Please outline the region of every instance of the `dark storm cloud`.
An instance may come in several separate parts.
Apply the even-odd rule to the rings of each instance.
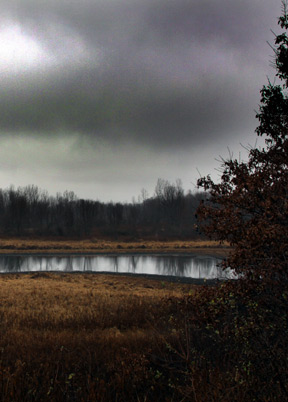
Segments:
[[[79,133],[93,139],[117,140],[148,144],[152,147],[185,147],[189,144],[204,145],[221,137],[230,136],[248,128],[251,123],[251,107],[255,107],[255,94],[259,89],[259,66],[269,29],[264,23],[271,20],[269,13],[276,5],[280,10],[280,2],[276,0],[244,0],[236,2],[229,0],[158,0],[152,0],[41,1],[19,0],[12,2],[2,2],[2,18],[19,25],[24,33],[38,42],[46,56],[41,67],[12,76],[7,73],[0,83],[0,130],[7,132],[26,132],[42,136],[55,133]]]
[[[233,95],[240,90],[233,82],[206,83],[205,94],[199,84],[187,89],[162,86],[155,82],[154,87],[146,84],[145,90],[136,86],[131,82],[125,83],[123,77],[121,82],[110,82],[106,85],[102,82],[96,85],[93,93],[80,87],[78,80],[68,79],[58,81],[55,76],[53,81],[48,85],[29,85],[22,92],[17,89],[9,92],[9,96],[0,98],[1,121],[0,125],[4,131],[30,131],[40,135],[55,130],[78,132],[92,136],[110,138],[120,136],[124,139],[138,140],[142,142],[168,146],[167,139],[171,145],[179,144],[179,140],[186,142],[192,138],[194,143],[203,142],[203,136],[218,135],[228,126],[232,129],[241,124],[239,117],[239,108],[243,107],[240,100]],[[221,95],[225,84],[225,94]]]

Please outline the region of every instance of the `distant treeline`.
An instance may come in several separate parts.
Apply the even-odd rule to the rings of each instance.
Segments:
[[[4,235],[31,236],[95,237],[132,238],[150,238],[161,239],[177,237],[182,238],[190,238],[198,235],[195,226],[196,221],[195,212],[200,200],[204,198],[204,193],[190,193],[185,194],[180,179],[174,184],[159,178],[155,190],[155,194],[151,197],[147,197],[147,192],[143,190],[137,202],[127,203],[111,202],[105,203],[98,201],[78,199],[74,192],[66,191],[53,196],[33,185],[17,188],[0,189],[0,233]]]

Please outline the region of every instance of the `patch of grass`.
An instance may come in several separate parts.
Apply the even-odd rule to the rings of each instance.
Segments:
[[[118,400],[158,400],[157,391],[153,388],[154,374],[148,358],[151,352],[158,353],[158,346],[161,342],[161,336],[170,337],[166,324],[170,306],[165,300],[178,299],[191,290],[191,285],[168,283],[163,287],[162,283],[157,281],[149,281],[149,287],[144,279],[101,275],[35,274],[23,275],[4,275],[0,277],[0,394],[3,401],[36,401],[67,400],[88,401],[101,400],[105,401]]]
[[[131,277],[103,274],[32,273],[28,274],[9,274],[0,276],[0,401],[42,401],[162,401],[228,402],[257,401],[266,402],[287,400],[288,379],[287,342],[287,291],[284,286],[280,293],[262,283],[249,287],[242,281],[222,283],[218,286],[199,286],[146,279],[142,277]]]
[[[0,244],[0,253],[40,253],[72,253],[107,253],[111,252],[124,253],[138,252],[145,253],[158,252],[165,253],[169,252],[186,253],[200,253],[224,256],[228,253],[230,249],[227,243],[224,244],[214,241],[193,240],[189,241],[155,241],[151,240],[127,241],[111,241],[98,239],[76,240],[70,240],[60,239],[56,240],[46,239],[22,239],[12,238],[10,239],[1,239]]]

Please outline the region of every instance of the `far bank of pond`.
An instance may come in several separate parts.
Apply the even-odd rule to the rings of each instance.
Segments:
[[[46,239],[40,238],[36,239],[20,238],[2,238],[0,241],[0,254],[64,254],[106,254],[115,253],[119,254],[136,253],[146,254],[157,253],[165,254],[169,253],[207,255],[219,258],[226,257],[231,249],[228,244],[214,241],[200,240],[182,240],[166,241],[144,240],[131,241],[90,239],[82,240],[72,239]]]

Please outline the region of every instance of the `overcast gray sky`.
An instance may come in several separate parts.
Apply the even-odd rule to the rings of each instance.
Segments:
[[[281,0],[9,0],[0,2],[0,187],[35,184],[53,194],[57,191],[72,190],[80,197],[110,201],[129,201],[145,187],[152,196],[158,177],[172,181],[178,178],[182,179],[184,188],[193,190],[198,177],[210,173],[217,178],[215,157],[228,155],[227,147],[236,155],[246,155],[240,144],[255,143],[257,122],[255,114],[260,98],[259,92],[269,76],[273,81],[274,71],[270,66],[273,52],[266,42],[274,43],[270,29],[278,33],[277,20],[281,13]]]

